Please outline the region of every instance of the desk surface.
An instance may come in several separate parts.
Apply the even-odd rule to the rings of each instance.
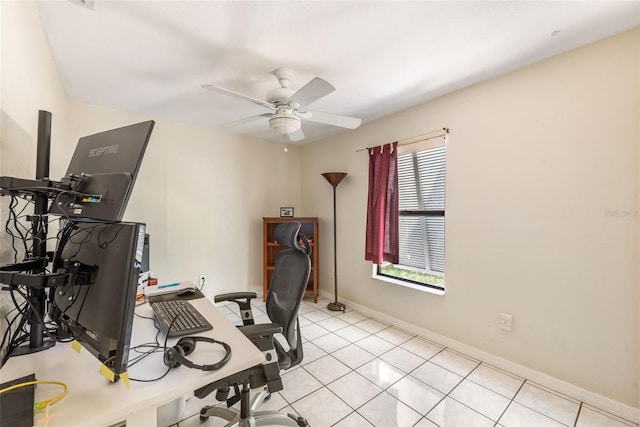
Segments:
[[[230,360],[221,370],[206,372],[181,366],[173,369],[161,380],[147,383],[131,381],[129,391],[122,380],[112,384],[99,373],[101,363],[84,349],[79,353],[72,349],[70,344],[57,344],[53,348],[34,354],[10,358],[0,372],[2,383],[34,372],[38,380],[60,381],[68,384],[69,392],[65,398],[50,406],[47,427],[65,426],[108,426],[126,420],[128,425],[155,425],[156,408],[209,383],[263,362],[264,355],[205,298],[190,301],[213,325],[215,329],[195,335],[212,337],[230,345],[233,353]],[[167,369],[162,360],[162,352],[157,352],[131,367],[128,373],[131,378],[152,379],[161,376]],[[188,358],[197,364],[211,364],[220,360],[224,352],[221,346],[201,342]],[[136,316],[132,333],[131,347],[147,342],[154,342],[156,332],[153,321]],[[52,398],[60,392],[60,387],[46,385],[37,387],[35,396],[36,402]],[[152,317],[152,311],[148,303],[135,308],[138,315]],[[36,426],[44,425],[44,410],[35,413]],[[167,346],[173,346],[179,338],[169,338]],[[160,334],[158,339],[161,345],[164,341],[164,334]],[[136,353],[131,350],[129,358],[135,357]]]

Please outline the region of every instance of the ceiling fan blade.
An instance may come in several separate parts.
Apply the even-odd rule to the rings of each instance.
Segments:
[[[272,116],[272,113],[266,113],[262,114],[248,117],[242,119],[236,120],[219,125],[219,127],[223,128],[227,128],[236,126],[254,121],[263,117],[267,118]]]
[[[328,82],[320,78],[316,77],[295,93],[287,100],[287,103],[296,103],[300,106],[297,108],[301,108],[327,95],[335,90],[335,87]]]
[[[260,105],[271,110],[276,110],[276,107],[272,104],[266,101],[262,100],[246,95],[224,88],[218,86],[205,84],[201,86],[202,88],[216,92],[222,93],[231,96],[254,103],[255,104]]]
[[[309,110],[308,112],[311,113],[310,117],[305,117],[305,120],[320,123],[351,129],[355,129],[359,127],[362,121],[360,118],[358,118],[318,111],[313,111]]]
[[[305,136],[301,127],[300,129],[294,132],[287,135],[288,139],[292,142],[296,142],[304,139],[306,137]]]
[[[293,114],[301,119],[309,119],[312,115],[311,111],[307,110],[302,111],[298,110],[294,110],[293,113]]]

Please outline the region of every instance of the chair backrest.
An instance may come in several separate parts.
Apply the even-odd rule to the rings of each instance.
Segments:
[[[298,321],[298,310],[306,289],[311,269],[311,262],[310,258],[311,248],[307,239],[300,231],[301,224],[297,222],[288,222],[279,225],[274,232],[275,241],[281,246],[287,247],[287,249],[281,250],[277,256],[271,281],[269,286],[266,304],[266,310],[271,321],[281,326],[283,330],[283,334],[290,348],[289,352],[277,347],[280,362],[283,369],[296,365],[301,361],[303,356],[300,329]]]

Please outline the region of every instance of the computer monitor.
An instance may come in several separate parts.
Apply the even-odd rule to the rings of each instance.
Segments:
[[[70,218],[90,219],[117,222],[121,221],[138,173],[146,147],[155,123],[154,121],[147,121],[80,138],[62,183],[71,185],[71,191],[61,192],[52,202],[50,212]]]
[[[68,222],[63,230],[54,264],[62,271],[80,266],[92,271],[92,284],[82,285],[70,285],[54,288],[52,318],[113,372],[116,379],[127,370],[127,366],[135,304],[136,292],[142,257],[145,233],[145,224],[123,222],[113,224],[94,222],[82,222],[74,224]]]

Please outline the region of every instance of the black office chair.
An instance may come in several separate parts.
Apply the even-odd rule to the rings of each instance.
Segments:
[[[195,397],[202,398],[216,390],[216,400],[227,402],[227,408],[219,406],[205,406],[200,413],[200,420],[205,421],[212,416],[222,418],[230,422],[226,426],[236,425],[240,426],[273,425],[308,426],[306,420],[293,414],[274,411],[257,411],[258,406],[273,393],[283,389],[280,370],[286,370],[300,363],[303,357],[302,343],[299,324],[297,320],[299,306],[306,290],[311,268],[310,254],[312,249],[305,236],[299,232],[301,225],[297,221],[280,224],[275,230],[275,240],[280,246],[287,247],[277,255],[266,301],[266,311],[272,323],[255,325],[251,308],[251,300],[257,296],[255,292],[240,292],[223,294],[215,297],[215,302],[232,301],[238,305],[243,323],[239,328],[258,348],[264,352],[266,361],[262,364],[203,387],[195,391]],[[280,332],[289,346],[288,350],[273,337]],[[250,390],[259,387],[264,387],[263,391],[250,400]],[[240,400],[240,411],[230,407]],[[232,386],[236,393],[231,398],[227,397]]]

